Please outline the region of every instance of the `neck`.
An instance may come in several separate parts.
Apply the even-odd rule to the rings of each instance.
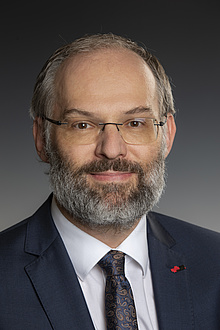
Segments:
[[[111,248],[115,249],[116,248],[127,238],[136,227],[141,219],[138,219],[132,227],[128,229],[122,229],[113,227],[107,227],[91,228],[88,226],[82,224],[77,220],[71,217],[67,211],[65,209],[58,205],[58,207],[63,215],[72,223],[80,229],[82,230],[91,236],[97,239],[107,245]]]

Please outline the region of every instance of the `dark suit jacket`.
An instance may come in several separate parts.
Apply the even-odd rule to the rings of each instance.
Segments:
[[[94,329],[89,312],[74,270],[61,239],[54,225],[50,212],[51,196],[34,215],[2,233],[0,237],[0,330],[47,330],[51,329],[66,330],[87,330]],[[220,234],[162,215],[151,212],[148,216],[148,230],[149,252],[157,312],[160,329],[173,330],[181,329],[214,330],[220,329]],[[171,271],[176,266],[183,266],[187,268],[176,272]]]

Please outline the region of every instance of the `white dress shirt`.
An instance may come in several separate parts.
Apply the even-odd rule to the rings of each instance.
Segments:
[[[75,270],[87,303],[88,308],[96,330],[102,330],[106,329],[105,318],[105,276],[102,270],[96,263],[112,249],[100,241],[84,232],[74,225],[64,217],[58,208],[53,198],[51,211],[53,219],[71,260]],[[158,325],[155,306],[148,252],[146,222],[146,216],[143,216],[139,223],[132,233],[116,248],[125,253],[125,274],[131,285],[135,303],[139,330],[159,330]]]

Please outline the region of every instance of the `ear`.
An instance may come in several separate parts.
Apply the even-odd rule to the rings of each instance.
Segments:
[[[36,117],[33,124],[33,133],[35,144],[36,149],[38,154],[42,161],[48,163],[48,160],[45,151],[45,141],[43,131],[43,127],[42,120],[40,117]]]
[[[176,126],[174,118],[172,114],[168,114],[167,116],[166,131],[166,148],[165,159],[168,156],[171,150],[175,136],[176,130]]]

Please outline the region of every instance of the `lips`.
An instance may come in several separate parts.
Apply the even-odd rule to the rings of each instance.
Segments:
[[[127,180],[131,178],[134,174],[135,173],[129,172],[111,171],[107,171],[103,172],[96,172],[90,173],[91,177],[95,180],[99,181],[116,182],[122,182]]]

